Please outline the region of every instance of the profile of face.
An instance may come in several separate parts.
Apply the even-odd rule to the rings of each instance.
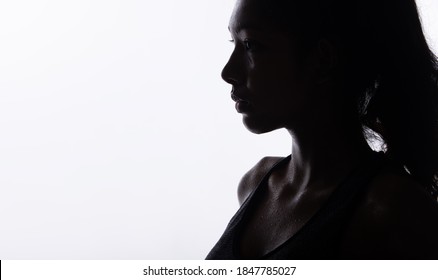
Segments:
[[[296,52],[296,38],[289,32],[283,31],[266,17],[260,8],[257,0],[237,0],[229,24],[229,28],[234,44],[234,49],[222,72],[222,78],[228,83],[232,85],[232,98],[236,103],[236,110],[242,114],[244,124],[253,133],[264,133],[280,128],[294,129],[297,125],[305,125],[306,121],[311,118],[315,111],[314,76],[308,63],[304,63],[300,53]]]

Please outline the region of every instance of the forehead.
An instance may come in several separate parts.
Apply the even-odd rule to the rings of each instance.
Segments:
[[[257,29],[262,30],[267,28],[271,25],[267,18],[268,12],[264,9],[263,0],[237,0],[232,14],[230,19],[229,26],[230,30],[237,33],[243,29]]]

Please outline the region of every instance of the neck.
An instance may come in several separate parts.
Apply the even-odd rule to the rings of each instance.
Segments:
[[[305,131],[296,131],[288,130],[292,137],[292,157],[288,169],[288,181],[301,190],[318,187],[326,188],[329,186],[336,186],[368,155],[372,152],[362,134],[359,128],[347,130],[348,125],[345,121],[336,126],[330,125],[326,123],[313,128],[306,128]],[[350,127],[356,127],[351,125]]]

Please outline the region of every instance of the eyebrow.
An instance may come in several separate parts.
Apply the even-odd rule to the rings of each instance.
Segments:
[[[250,30],[259,31],[263,29],[261,27],[254,24],[248,23],[238,23],[235,32],[238,33],[242,31],[243,30]],[[231,28],[232,27],[228,26],[228,30],[231,32],[232,32]]]

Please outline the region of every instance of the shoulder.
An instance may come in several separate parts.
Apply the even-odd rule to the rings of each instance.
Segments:
[[[368,192],[364,200],[360,203],[346,232],[343,249],[344,253],[355,258],[382,259],[438,259],[438,203],[425,191],[423,187],[408,175],[389,169],[384,169],[370,184]]]
[[[238,188],[238,200],[241,205],[247,198],[255,189],[263,178],[270,170],[275,164],[283,158],[279,157],[264,157],[249,170],[242,178],[239,183]]]

